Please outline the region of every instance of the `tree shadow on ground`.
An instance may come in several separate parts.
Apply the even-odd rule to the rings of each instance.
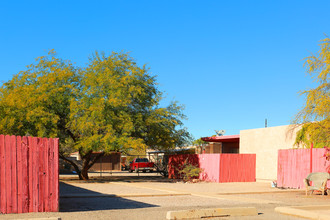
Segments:
[[[60,200],[59,204],[60,208],[60,212],[70,212],[93,211],[104,210],[127,209],[133,209],[155,207],[159,207],[159,206],[127,199],[113,195],[107,195],[97,192],[74,186],[61,182],[60,185]]]
[[[72,177],[70,176],[66,177],[65,175],[61,175],[60,179],[67,182],[78,182],[82,183],[86,182],[91,183],[96,183],[117,182],[130,182],[128,183],[137,182],[176,182],[181,180],[176,180],[167,178],[160,175],[153,175],[155,176],[146,175],[143,173],[139,174],[133,173],[126,173],[128,174],[121,175],[117,175],[115,174],[111,176],[107,175],[108,176],[90,176],[90,179],[86,181],[80,180],[76,177]]]

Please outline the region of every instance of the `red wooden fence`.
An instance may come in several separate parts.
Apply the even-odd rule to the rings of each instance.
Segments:
[[[293,188],[304,188],[303,178],[304,180],[310,172],[310,149],[289,149],[285,150],[278,150],[278,161],[277,184],[278,187]],[[327,172],[327,168],[330,164],[330,162],[326,160],[323,156],[326,150],[322,148],[313,148],[312,151],[312,172]],[[330,181],[328,181],[328,186],[330,189]]]
[[[169,178],[180,178],[178,172],[186,160],[192,164],[197,166],[201,168],[202,172],[199,177],[199,179],[207,181],[216,182],[254,182],[256,173],[256,154],[194,154],[192,155],[171,155],[169,158]]]
[[[0,213],[15,213],[38,212],[53,212],[58,211],[59,193],[58,153],[58,139],[12,136],[8,136],[0,135]]]
[[[182,170],[184,163],[186,162],[195,166],[200,167],[199,163],[199,159],[197,154],[182,154],[180,155],[173,155],[169,156],[168,169],[169,178],[172,179],[180,179],[181,177],[179,171]]]

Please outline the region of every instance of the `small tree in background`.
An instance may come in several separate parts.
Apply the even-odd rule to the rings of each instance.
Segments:
[[[307,71],[318,84],[316,88],[303,91],[301,94],[306,96],[306,102],[304,108],[297,114],[293,124],[302,124],[302,129],[297,133],[296,142],[297,145],[302,145],[305,147],[309,147],[313,142],[315,147],[320,147],[329,146],[330,140],[330,77],[330,40],[327,36],[325,39],[321,40],[320,49],[317,55],[312,55],[306,58],[305,64]]]
[[[203,141],[200,137],[199,139],[197,139],[193,141],[192,142],[193,145],[199,147],[199,151],[200,149],[199,153],[203,153],[203,145],[207,143],[208,142]]]

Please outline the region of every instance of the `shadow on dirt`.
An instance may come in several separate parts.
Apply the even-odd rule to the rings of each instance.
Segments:
[[[127,209],[134,209],[152,207],[158,207],[158,206],[150,204],[135,201],[123,198],[110,195],[105,196],[104,194],[97,192],[78,187],[74,186],[61,182],[60,185],[60,212],[70,212],[91,211],[104,210]]]
[[[173,182],[182,181],[180,180],[169,179],[166,177],[164,177],[158,174],[151,175],[140,173],[142,174],[131,173],[128,173],[119,175],[118,174],[102,176],[90,176],[90,179],[86,181],[80,180],[76,176],[72,177],[72,175],[62,175],[60,176],[60,180],[62,180],[66,182],[71,182],[90,183],[96,183],[117,182],[130,182],[128,183],[137,182]]]

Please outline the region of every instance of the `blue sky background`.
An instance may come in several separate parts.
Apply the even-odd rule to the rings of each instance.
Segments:
[[[165,104],[175,99],[185,106],[185,113],[188,118],[184,124],[195,138],[213,135],[215,130],[224,129],[227,135],[238,134],[240,130],[264,127],[265,119],[268,118],[268,126],[276,126],[289,124],[294,115],[303,106],[304,98],[299,96],[298,92],[315,86],[303,67],[303,58],[318,51],[319,40],[330,34],[330,1],[211,1],[207,0],[199,1],[188,0],[164,1],[125,0],[127,1],[0,1],[0,81],[6,81],[33,62],[35,58],[46,54],[49,49],[55,49],[61,58],[68,59],[82,67],[86,64],[90,55],[97,50],[106,52],[121,51],[130,52],[140,65],[147,64],[152,74],[157,76],[160,90],[165,91]]]

